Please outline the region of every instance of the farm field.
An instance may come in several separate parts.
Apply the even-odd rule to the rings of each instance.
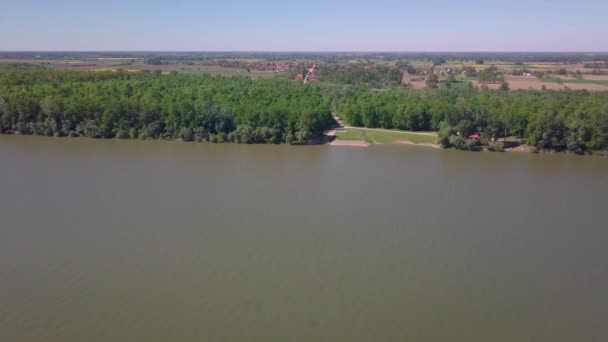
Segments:
[[[475,65],[471,63],[455,63],[449,61],[442,65],[433,67],[432,64],[423,64],[419,60],[417,64],[412,64],[419,73],[412,75],[405,71],[401,82],[413,89],[423,89],[427,87],[426,80],[428,74],[432,71],[438,75],[440,82],[447,80],[450,73],[455,73],[455,79],[465,83],[472,82],[473,86],[481,87],[483,83],[479,82],[478,77],[468,77],[460,74],[464,67],[473,67],[478,73],[491,66],[495,66],[499,72],[504,75],[504,80],[508,83],[511,90],[539,90],[543,89],[558,90],[570,89],[575,90],[602,91],[608,91],[608,75],[591,75],[592,70],[584,68],[582,64],[571,65],[564,63],[540,63],[521,65],[517,65],[513,63],[501,62],[479,65]],[[490,89],[500,89],[500,83],[484,83]],[[512,75],[517,70],[526,70],[529,75]],[[539,77],[530,74],[540,71],[547,76]],[[557,74],[560,70],[565,70],[568,76]],[[577,71],[581,74],[577,77],[573,77]]]
[[[248,77],[255,79],[282,77],[296,78],[298,74],[306,75],[309,68],[315,66],[316,72],[313,81],[342,84],[371,86],[377,88],[405,85],[413,89],[423,89],[427,87],[426,80],[430,72],[437,74],[439,83],[444,84],[452,74],[459,83],[451,83],[453,87],[467,86],[470,81],[473,86],[500,89],[500,83],[481,83],[476,75],[493,66],[504,78],[511,90],[567,90],[608,91],[608,70],[605,63],[608,56],[597,56],[597,61],[584,56],[541,54],[533,55],[506,54],[502,55],[481,53],[471,55],[452,53],[439,54],[337,53],[172,53],[167,52],[143,53],[75,53],[0,53],[0,68],[37,68],[80,71],[125,71],[132,72],[149,71],[165,73],[174,72],[196,75],[218,75],[224,77]],[[403,74],[401,80],[386,82],[386,76],[395,71]],[[473,71],[473,75],[465,75],[465,70]]]
[[[595,84],[608,86],[608,79],[599,79],[577,78],[554,77],[553,77],[548,77],[544,78],[541,78],[540,81],[543,82],[552,82],[574,84]]]
[[[606,91],[608,91],[608,82],[590,80],[562,79],[561,83],[559,83],[557,78],[546,78],[540,79],[533,76],[513,76],[507,75],[504,80],[508,83],[511,90],[526,90],[530,89],[535,90],[540,90],[544,88],[552,90],[563,90],[567,88],[573,90]],[[500,84],[484,84],[491,89],[500,89]],[[471,80],[474,86],[478,86],[481,87],[483,85],[477,80]]]
[[[34,68],[80,71],[119,71],[119,70],[131,72],[150,71],[159,71],[165,73],[176,71],[180,73],[197,74],[205,74],[218,75],[226,77],[243,76],[248,76],[252,78],[273,78],[277,74],[271,71],[253,70],[247,71],[247,68],[229,67],[218,65],[194,64],[170,64],[160,65],[146,64],[145,58],[87,58],[85,59],[0,59],[0,68],[6,68],[18,66],[23,68],[28,66]],[[248,59],[244,59],[240,62],[247,63],[259,63],[261,60]]]

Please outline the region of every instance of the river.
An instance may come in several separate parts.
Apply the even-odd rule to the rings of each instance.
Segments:
[[[565,155],[506,153],[497,154],[447,151],[406,146],[373,146],[369,148],[218,145],[173,142],[100,140],[4,136],[0,140],[0,342],[145,341],[510,341],[608,341],[608,231],[606,197],[608,193],[608,158]]]

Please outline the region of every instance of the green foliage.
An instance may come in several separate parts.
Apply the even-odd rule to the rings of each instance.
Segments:
[[[435,89],[411,90],[397,88],[378,90],[326,83],[304,84],[283,79],[258,80],[186,75],[163,75],[154,73],[100,72],[80,72],[11,69],[0,71],[0,133],[16,132],[49,136],[82,136],[94,138],[149,139],[181,139],[185,141],[200,141],[246,143],[279,143],[302,144],[320,135],[334,124],[330,109],[334,110],[351,126],[416,131],[439,131],[438,137],[441,144],[469,150],[478,148],[479,140],[467,138],[472,134],[481,135],[480,141],[490,149],[501,150],[498,141],[509,137],[526,138],[529,144],[539,149],[554,149],[585,153],[608,148],[608,92],[566,91],[511,91],[477,90],[467,86]]]
[[[445,58],[441,57],[436,57],[432,59],[433,66],[438,66],[446,63],[446,62]]]
[[[410,90],[374,92],[360,90],[356,92],[343,94],[335,101],[336,110],[349,125],[418,131],[438,130],[438,137],[440,145],[447,147],[457,144],[459,148],[468,149],[472,147],[465,144],[471,134],[479,134],[484,145],[493,150],[501,150],[497,140],[513,136],[522,139],[526,138],[530,144],[539,149],[565,149],[579,153],[608,148],[608,92],[566,91],[534,91],[520,90],[507,92],[490,90],[478,91],[467,87],[459,88],[431,90]],[[459,132],[461,139],[450,141],[451,136],[458,136]]]
[[[528,137],[530,143],[535,146],[542,149],[562,149],[566,146],[566,142],[565,138],[566,134],[566,128],[563,120],[556,111],[546,111],[537,117],[530,123]]]
[[[462,69],[464,73],[465,76],[470,77],[477,77],[478,75],[476,68],[475,68],[471,66],[463,66]]]
[[[443,121],[442,120],[438,133],[438,139],[439,143],[443,148],[447,148],[452,147],[452,143],[450,141],[450,137],[455,133],[453,127],[448,124],[447,122]]]
[[[316,73],[320,81],[343,84],[354,85],[361,85],[376,88],[381,88],[392,87],[400,85],[403,76],[403,72],[401,68],[384,65],[377,65],[371,66],[360,64],[352,65],[327,65],[317,70]],[[410,68],[406,66],[410,71]]]
[[[500,83],[504,81],[504,77],[502,73],[498,71],[497,67],[495,65],[491,65],[491,66],[478,73],[479,81],[482,83]]]
[[[500,141],[501,140],[497,140],[495,141],[489,141],[487,144],[487,148],[489,151],[496,152],[503,152],[504,150],[504,142]]]
[[[481,145],[478,140],[468,139],[459,135],[452,135],[449,139],[450,145],[457,149],[461,150],[474,151],[480,151],[481,149]]]
[[[576,84],[595,84],[608,86],[608,80],[592,80],[584,79],[581,74],[577,78],[571,79],[563,78],[547,77],[543,77],[539,80],[542,82],[559,83],[567,84],[571,83]]]
[[[124,73],[39,71],[35,72],[17,70],[0,72],[0,133],[19,131],[24,134],[55,136],[82,136],[94,138],[179,139],[187,141],[237,142],[242,143],[304,143],[316,136],[320,135],[333,124],[330,109],[331,98],[317,85],[306,85],[286,80],[251,80],[247,78],[226,78],[206,76],[164,75],[153,73]]]
[[[439,77],[432,71],[431,71],[428,76],[426,80],[427,88],[429,89],[433,89],[438,87],[439,81]]]

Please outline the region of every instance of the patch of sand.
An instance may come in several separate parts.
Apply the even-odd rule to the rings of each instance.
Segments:
[[[414,82],[409,82],[411,85],[413,89],[424,89],[428,86],[427,85],[425,81],[412,81]]]
[[[427,147],[439,149],[441,148],[441,146],[437,144],[429,143],[419,143],[417,144],[411,141],[407,140],[397,140],[393,142],[393,144],[404,145],[414,146]]]
[[[520,152],[529,153],[533,152],[534,148],[532,146],[528,145],[519,145],[518,147],[505,149],[505,151],[510,152]]]
[[[608,91],[608,86],[597,84],[572,83],[563,84],[565,88],[566,87],[572,90],[579,90],[598,91]]]
[[[584,78],[586,80],[603,80],[608,81],[608,75],[585,75]]]
[[[331,146],[338,146],[359,147],[366,147],[370,146],[370,144],[364,141],[344,140],[339,140],[337,139],[328,144]]]
[[[411,88],[416,89],[422,89],[426,88],[425,76],[423,75],[411,75],[406,71],[404,71],[401,83],[405,85],[411,85]]]
[[[331,130],[327,132],[326,131],[324,135],[328,137],[335,137],[336,135],[336,130]]]

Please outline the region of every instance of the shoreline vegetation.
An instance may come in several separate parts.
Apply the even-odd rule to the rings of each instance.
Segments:
[[[103,139],[156,139],[224,143],[305,145],[328,143],[333,146],[368,146],[372,144],[394,144],[479,151],[566,151],[581,154],[605,154],[608,147],[608,92],[595,92],[568,90],[496,90],[467,87],[441,87],[425,89],[386,88],[381,90],[347,85],[316,82],[307,84],[283,78],[253,80],[246,77],[216,77],[207,75],[167,74],[148,72],[102,72],[6,69],[0,71],[0,133],[64,137],[85,137]]]
[[[473,151],[503,151],[526,145],[530,146],[530,151],[568,151],[580,154],[588,154],[606,150],[608,146],[608,92],[566,91],[543,90],[539,91],[478,90],[473,88],[440,88],[421,90],[381,91],[362,90],[357,93],[344,95],[336,101],[336,111],[350,126],[413,131],[437,131],[438,142],[442,147]]]
[[[397,145],[436,149],[447,149],[436,143],[415,142],[410,140],[394,140],[387,143],[375,142],[371,142],[359,139],[353,139],[351,140],[326,137],[310,140],[309,142],[298,144],[291,144],[295,146],[315,146],[324,145],[336,147],[365,147],[389,145],[393,146]],[[551,154],[572,153],[572,152],[561,150],[553,150],[549,149],[543,150],[539,150],[532,146],[523,144],[507,148],[499,152],[533,153],[536,154]],[[161,141],[185,143],[191,143],[194,141],[187,141],[181,138],[171,139],[133,139],[111,138],[107,139],[91,138],[83,136],[64,136],[60,137],[39,135],[30,135],[32,136],[56,138],[79,139],[111,140],[140,141]],[[594,151],[593,156],[599,156],[608,157],[608,150],[601,150],[599,151]],[[0,136],[20,136],[25,137],[29,136],[18,132],[0,134]],[[204,142],[202,143],[223,144],[241,144],[232,142],[221,142]],[[481,148],[473,151],[480,152],[498,152]]]
[[[231,78],[184,75],[165,75],[152,73],[37,71],[5,71],[0,73],[0,132],[5,134],[18,133],[26,135],[64,136],[109,139],[157,139],[223,143],[227,142],[256,144],[265,143],[305,144],[322,136],[324,131],[334,123],[330,110],[330,95],[323,93],[318,85],[307,86],[282,79],[257,81],[247,78]]]

